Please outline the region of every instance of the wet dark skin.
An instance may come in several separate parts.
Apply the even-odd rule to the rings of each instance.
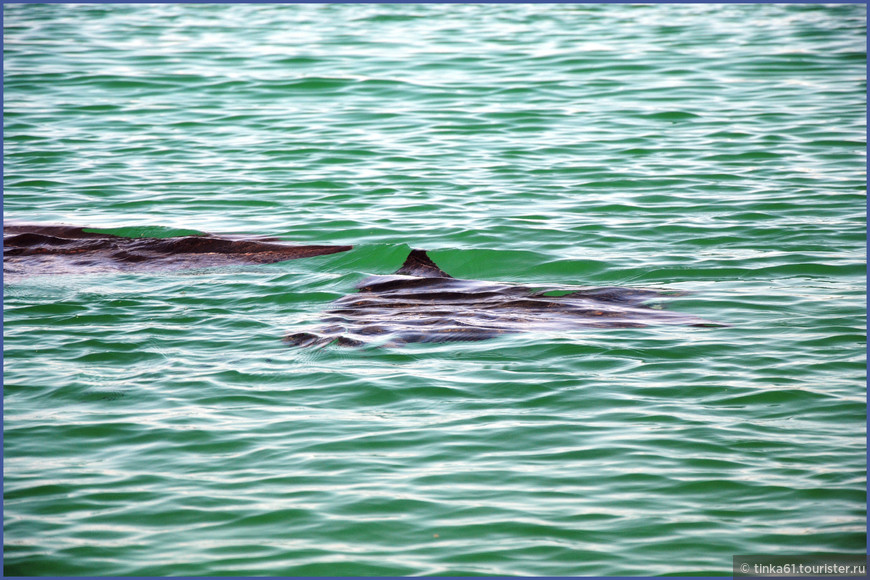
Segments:
[[[654,309],[644,303],[665,295],[657,291],[611,287],[567,290],[562,288],[546,290],[502,283],[455,279],[440,269],[423,250],[413,250],[403,265],[391,276],[374,276],[365,280],[358,286],[359,292],[343,297],[332,304],[322,319],[323,325],[310,331],[290,334],[284,340],[294,346],[336,345],[341,346],[362,346],[370,343],[388,346],[399,346],[409,343],[485,340],[509,333],[536,331],[548,332],[581,328],[630,328],[661,324],[673,324],[708,327],[721,325],[690,316]]]
[[[632,328],[658,324],[701,326],[724,326],[698,318],[653,308],[647,304],[650,300],[675,293],[613,287],[584,289],[559,287],[545,289],[495,282],[456,279],[439,268],[423,250],[412,250],[403,265],[391,276],[370,276],[358,286],[359,292],[340,298],[327,309],[319,327],[287,335],[284,341],[293,346],[361,346],[365,345],[398,346],[410,343],[488,340],[508,333],[569,331],[580,328]],[[209,234],[160,238],[149,237],[129,238],[70,226],[4,225],[4,276],[19,277],[37,274],[75,274],[114,271],[152,271],[248,264],[264,264],[347,251],[353,246],[290,245],[276,240],[216,236]]]
[[[209,234],[160,238],[147,237],[131,238],[89,231],[85,228],[59,225],[17,225],[4,225],[4,274],[18,275],[49,274],[74,274],[118,270],[129,271],[170,270],[246,264],[264,264],[347,251],[353,246],[293,245],[274,240],[221,237]]]

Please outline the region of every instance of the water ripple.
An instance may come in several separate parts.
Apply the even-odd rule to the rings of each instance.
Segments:
[[[354,244],[351,252],[265,266],[92,276],[84,274],[7,280],[4,290],[4,572],[10,575],[680,575],[728,575],[733,553],[865,552],[866,544],[866,10],[856,5],[226,5],[4,5],[4,215],[10,220],[93,226],[135,236],[191,231],[272,236],[296,243]],[[290,329],[314,324],[332,301],[350,293],[365,275],[395,272],[411,248],[428,249],[439,265],[456,277],[522,284],[646,287],[671,292],[667,308],[731,325],[720,329],[588,329],[520,334],[490,341],[363,349],[288,349],[280,340]]]

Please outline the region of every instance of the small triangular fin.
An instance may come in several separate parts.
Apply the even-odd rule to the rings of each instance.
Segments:
[[[403,275],[432,278],[452,278],[444,272],[435,264],[424,250],[412,250],[401,268],[394,273],[398,275]]]

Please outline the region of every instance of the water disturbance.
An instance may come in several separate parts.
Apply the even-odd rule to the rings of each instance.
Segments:
[[[271,263],[6,273],[4,282],[4,571],[8,575],[731,575],[732,554],[862,553],[866,548],[866,7],[858,5],[692,4],[646,5],[193,5],[4,5],[4,216],[6,223],[67,225],[127,238],[180,238],[201,233],[303,246],[354,246],[346,251]],[[654,324],[641,327],[531,326],[485,340],[363,345],[289,345],[284,337],[315,329],[368,278],[396,273],[412,250],[425,250],[436,266],[458,280],[545,290],[558,303],[574,287],[655,291],[654,310],[721,325]]]

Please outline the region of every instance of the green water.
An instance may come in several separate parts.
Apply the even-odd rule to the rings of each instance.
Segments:
[[[299,243],[354,244],[347,253],[267,265],[202,270],[6,279],[4,289],[4,541],[6,575],[730,575],[732,554],[862,553],[866,548],[865,243],[866,7],[853,5],[4,5],[4,215],[7,220],[113,228],[130,235],[205,232],[268,235]],[[485,342],[414,345],[391,349],[290,349],[281,338],[317,324],[323,310],[368,274],[393,272],[412,248],[424,248],[452,276],[527,284],[613,285],[689,292],[665,301],[666,309],[728,324],[722,328],[659,327],[517,334]]]

